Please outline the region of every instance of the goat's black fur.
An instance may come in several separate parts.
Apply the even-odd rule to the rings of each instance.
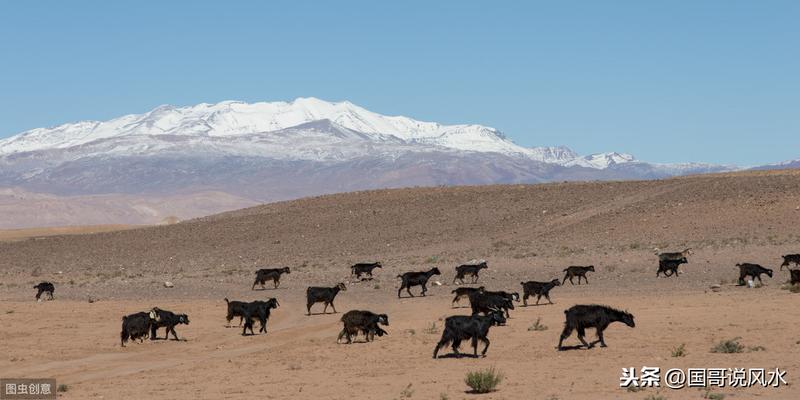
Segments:
[[[256,271],[256,277],[251,290],[255,290],[256,284],[260,284],[262,289],[264,289],[265,282],[269,280],[273,280],[274,288],[278,288],[280,281],[281,275],[285,273],[290,273],[290,269],[291,268],[287,267],[280,268],[260,269]]]
[[[379,324],[389,326],[388,315],[384,314],[377,314],[370,311],[360,310],[351,310],[344,314],[340,319],[343,324],[343,328],[337,339],[337,344],[345,336],[348,344],[352,343],[352,337],[357,336],[359,332],[364,333],[367,342],[374,340],[374,335],[382,336],[388,333],[379,327]]]
[[[364,274],[371,278],[373,277],[373,270],[376,268],[382,268],[382,264],[379,262],[372,263],[358,263],[351,266],[351,275],[355,275],[357,279],[361,279],[361,275]]]
[[[540,282],[536,281],[520,282],[520,283],[523,288],[523,300],[524,306],[528,306],[527,299],[532,296],[536,295],[536,305],[538,305],[541,298],[543,296],[548,300],[549,304],[553,304],[553,303],[549,295],[549,291],[556,286],[561,286],[559,279],[554,279],[548,282]]]
[[[783,260],[783,262],[780,267],[780,271],[781,270],[786,266],[788,270],[790,264],[793,263],[799,266],[800,266],[800,254],[787,254],[789,255],[784,255],[782,256]]]
[[[133,314],[122,317],[122,326],[120,335],[121,341],[121,347],[125,347],[125,343],[129,341],[138,339],[142,341],[149,335],[151,323],[152,322],[148,313],[146,311]]]
[[[473,293],[485,290],[486,289],[482,286],[476,288],[474,287],[461,287],[454,289],[451,293],[456,294],[451,304],[453,306],[458,303],[461,298],[468,297]]]
[[[772,278],[773,276],[773,270],[765,268],[760,265],[751,263],[737,263],[735,267],[738,267],[740,271],[739,278],[739,284],[743,285],[745,281],[745,277],[749,276],[753,279],[758,279],[761,284],[762,280],[760,275],[765,274]]]
[[[38,290],[35,299],[40,300],[42,293],[47,294],[49,300],[53,300],[54,296],[53,296],[55,288],[52,282],[44,281],[32,287]]]
[[[169,339],[169,334],[172,333],[174,340],[180,340],[177,335],[174,327],[179,324],[189,324],[189,319],[187,314],[176,314],[172,312],[160,309],[156,307],[151,310],[150,315],[151,320],[150,329],[150,339],[155,341],[156,337],[157,329],[161,327],[166,328],[165,335],[165,340]]]
[[[410,291],[410,288],[414,286],[422,286],[421,296],[425,296],[427,291],[427,281],[434,275],[441,275],[441,273],[437,267],[434,267],[428,271],[422,272],[407,272],[397,276],[397,277],[402,279],[401,284],[397,294],[400,299],[400,293],[405,288],[410,297],[415,297]]]
[[[477,264],[466,264],[455,267],[456,273],[452,283],[455,283],[458,279],[463,285],[465,276],[470,275],[472,276],[472,283],[476,283],[479,277],[479,270],[488,268],[488,264],[484,261]]]
[[[480,355],[485,356],[489,346],[490,342],[487,336],[491,326],[504,324],[506,320],[502,313],[498,311],[493,311],[484,316],[476,314],[469,316],[452,316],[445,319],[444,329],[440,340],[435,347],[433,354],[433,359],[437,358],[439,350],[452,343],[453,352],[457,355],[459,354],[458,348],[463,340],[470,340],[473,348],[473,355],[477,358],[477,350],[478,340],[486,344]]]
[[[324,306],[323,315],[326,311],[329,304],[333,309],[333,313],[337,312],[333,303],[336,296],[340,291],[346,291],[346,287],[344,283],[339,283],[333,287],[309,287],[307,290],[307,315],[311,315],[310,309],[316,302],[323,302]]]
[[[577,330],[578,338],[585,347],[591,348],[599,342],[601,347],[606,347],[603,336],[603,332],[611,323],[619,321],[624,323],[630,327],[635,327],[634,318],[632,314],[606,306],[600,305],[577,305],[565,310],[566,320],[564,329],[560,337],[558,346],[558,350],[564,350],[563,341],[570,336],[573,330]],[[596,328],[598,340],[591,343],[586,343],[585,337],[585,328]]]
[[[578,286],[581,282],[581,277],[588,283],[586,273],[590,271],[594,272],[595,270],[594,265],[588,266],[570,266],[562,271],[566,273],[562,281],[562,286],[569,278],[570,283],[574,285],[573,278],[578,276]]]
[[[659,266],[657,272],[657,278],[663,272],[666,278],[674,274],[677,278],[679,275],[679,268],[680,264],[687,263],[687,259],[685,257],[680,259],[671,259],[659,260]]]
[[[276,298],[271,298],[266,301],[254,301],[246,304],[243,310],[243,315],[244,323],[242,335],[245,336],[248,329],[251,335],[254,335],[253,328],[254,319],[258,319],[260,323],[259,333],[267,333],[267,323],[271,314],[271,310],[280,306]]]

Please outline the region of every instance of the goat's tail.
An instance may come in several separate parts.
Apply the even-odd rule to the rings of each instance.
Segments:
[[[400,274],[396,276],[398,277],[396,278],[402,278],[402,274]]]
[[[226,296],[226,298],[224,298],[224,301],[227,303],[225,304],[229,304],[229,300]]]

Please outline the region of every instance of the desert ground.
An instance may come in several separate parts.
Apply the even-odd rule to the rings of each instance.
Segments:
[[[651,395],[671,399],[697,399],[719,394],[735,399],[800,399],[796,373],[800,371],[799,294],[784,289],[789,273],[778,269],[783,254],[800,253],[800,171],[771,171],[697,176],[654,181],[565,183],[529,185],[399,189],[330,195],[266,205],[170,225],[87,234],[55,235],[0,243],[0,377],[52,377],[69,388],[60,399],[138,398],[206,399],[262,397],[280,399],[644,399]],[[519,281],[561,278],[567,265],[596,265],[588,284],[558,286],[550,293],[555,304],[524,307],[518,302],[506,326],[491,328],[491,343],[486,358],[430,358],[446,316],[470,313],[468,308],[451,308],[454,266],[474,258],[486,259],[490,268],[482,272],[479,283],[491,289],[521,291]],[[622,367],[674,368],[758,368],[786,370],[789,385],[778,388],[646,389],[634,393],[618,387]],[[628,310],[635,316],[636,328],[614,323],[605,333],[608,348],[555,351],[567,307],[593,302]],[[119,346],[120,317],[156,306],[189,315],[191,323],[176,328],[183,341],[148,341]],[[267,334],[242,337],[239,327],[226,327],[224,297],[243,301],[276,297],[282,305],[272,313]],[[388,335],[369,343],[336,344],[341,314],[355,308],[389,314]],[[398,273],[435,267],[443,271],[425,297],[397,299]],[[336,298],[337,314],[305,316],[306,286],[331,286],[342,281],[349,287]],[[506,376],[494,393],[469,394],[463,380],[466,372],[493,367]],[[656,278],[657,250],[677,251],[689,247],[694,251],[679,277]],[[736,286],[737,262],[755,262],[775,270],[773,279],[765,276],[763,288]],[[289,266],[293,272],[284,276],[278,289],[250,290],[256,267]],[[348,272],[352,262],[382,260],[384,265],[372,281],[357,282]],[[46,279],[56,284],[55,301],[34,302],[32,285]],[[743,353],[721,354],[709,351],[717,342],[738,337],[746,348]],[[673,358],[672,351],[683,343],[687,355]],[[537,320],[546,330],[528,330]],[[573,333],[567,344],[579,343]]]

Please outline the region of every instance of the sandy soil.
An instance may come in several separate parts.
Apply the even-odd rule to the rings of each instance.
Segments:
[[[778,388],[712,389],[731,398],[800,399],[795,373],[800,370],[799,295],[781,289],[789,273],[777,270],[781,254],[800,251],[800,237],[795,229],[800,205],[800,175],[793,171],[674,179],[665,181],[382,191],[330,196],[275,204],[169,226],[76,236],[59,236],[0,244],[0,377],[53,377],[70,386],[62,399],[159,397],[174,399],[219,398],[432,399],[642,399],[653,393],[669,399],[701,399],[705,392],[695,389],[628,392],[618,387],[622,367],[782,368],[791,386]],[[487,358],[430,359],[445,316],[468,313],[467,308],[451,309],[453,266],[474,256],[487,259],[491,268],[481,275],[481,283],[491,288],[520,291],[519,281],[553,279],[568,265],[595,264],[589,285],[557,287],[551,294],[556,304],[515,309],[507,326],[492,328]],[[307,285],[331,285],[341,280],[349,284],[336,300],[337,310],[366,309],[390,314],[389,335],[368,344],[336,345],[340,314],[304,316],[304,292]],[[609,348],[555,352],[566,307],[597,302],[629,310],[636,318],[636,329],[616,323],[605,333]],[[186,341],[156,341],[119,347],[120,316],[155,306],[189,314],[192,323],[177,330]],[[242,300],[277,297],[282,305],[273,313],[268,334],[242,338],[239,328],[225,328],[223,297]],[[402,271],[427,269],[434,264],[444,272],[426,298],[396,299],[397,276]],[[696,249],[680,278],[656,278],[654,248]],[[507,376],[496,392],[484,395],[468,394],[462,378],[469,371],[493,366]],[[250,291],[255,264],[289,265],[292,270],[278,290]],[[765,287],[753,289],[735,286],[736,262],[753,261],[775,269],[775,278],[764,277]],[[350,282],[347,266],[355,260],[383,259],[385,266],[372,282]],[[764,346],[763,350],[716,355],[709,350],[718,341],[736,337],[747,347]],[[57,283],[56,301],[33,303],[31,283],[48,279]],[[685,343],[686,357],[671,357],[671,350]],[[548,330],[527,330],[538,319]],[[173,281],[176,288],[164,289],[163,280]],[[719,293],[708,288],[721,283]],[[88,304],[87,296],[101,299]]]

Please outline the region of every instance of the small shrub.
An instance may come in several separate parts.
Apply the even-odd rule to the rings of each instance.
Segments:
[[[59,384],[57,387],[57,392],[62,392],[60,393],[68,392],[69,388],[70,387],[66,384]]]
[[[377,290],[381,288],[382,287],[378,284],[375,284],[373,287],[373,289]]]
[[[437,334],[439,331],[437,326],[435,322],[432,323],[432,324],[424,329],[423,332],[427,334]]]
[[[449,396],[445,393],[440,393],[439,399],[442,400],[449,400]]]
[[[702,395],[702,398],[706,399],[715,400],[722,400],[726,397],[725,394],[719,393],[711,393],[709,389],[707,387]]]
[[[502,381],[504,377],[502,373],[496,371],[494,367],[485,370],[469,372],[465,378],[465,383],[472,389],[471,393],[488,393],[496,390],[497,385]]]
[[[628,392],[635,393],[644,390],[644,388],[637,386],[629,385],[631,386],[627,386],[626,391]]]
[[[537,319],[532,325],[528,327],[528,331],[544,331],[548,329],[548,327],[547,326],[540,323],[540,318],[537,318]]]
[[[400,398],[403,399],[407,399],[412,397],[414,392],[412,388],[412,383],[409,383],[400,393]]]
[[[758,345],[756,346],[752,346],[748,347],[748,351],[753,352],[762,351],[766,351],[766,349],[764,346]]]
[[[672,357],[683,357],[687,354],[685,348],[685,344],[681,344],[675,348],[671,353]]]
[[[740,344],[738,341],[742,337],[738,337],[728,340],[724,340],[717,343],[711,350],[712,353],[727,353],[725,354],[734,353],[742,353],[745,347],[745,346]]]
[[[793,293],[800,293],[800,285],[791,285],[789,289],[790,292]]]
[[[666,397],[663,396],[658,394],[651,394],[644,398],[646,399],[643,400],[666,400]]]

